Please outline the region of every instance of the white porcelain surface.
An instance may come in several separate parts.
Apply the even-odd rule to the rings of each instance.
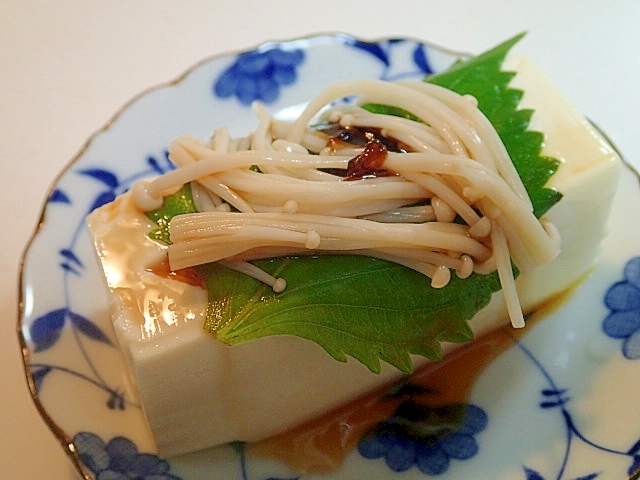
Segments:
[[[407,9],[389,8],[386,3],[373,2],[346,4],[328,1],[307,11],[293,4],[285,8],[276,29],[259,20],[272,14],[273,8],[256,4],[256,15],[247,18],[246,6],[226,8],[224,19],[214,7],[164,7],[143,3],[135,6],[99,3],[89,6],[56,4],[56,12],[30,2],[10,2],[3,8],[10,20],[2,33],[3,84],[2,143],[2,221],[9,225],[3,237],[3,305],[8,313],[3,324],[3,392],[2,396],[3,458],[0,462],[1,478],[75,478],[70,463],[36,411],[25,386],[15,332],[18,257],[33,229],[47,187],[84,140],[127,100],[146,87],[166,81],[208,55],[250,47],[271,38],[289,38],[319,31],[344,31],[368,38],[399,35],[423,38],[464,51],[478,52],[522,30],[531,31],[520,48],[539,62],[582,109],[612,136],[631,163],[640,157],[640,150],[631,119],[636,118],[638,63],[634,61],[633,20],[639,13],[636,2],[618,2],[615,9],[582,3],[538,2],[507,10],[493,9],[501,2],[481,7],[469,2],[470,14],[461,15],[465,2],[408,2]],[[622,357],[621,342],[601,334],[600,325],[607,311],[600,300],[608,285],[622,279],[622,268],[638,243],[633,204],[637,205],[636,179],[628,173],[619,197],[632,202],[619,208],[603,262],[566,308],[585,315],[587,328],[573,329],[566,316],[541,324],[526,339],[526,346],[554,349],[542,365],[559,388],[569,388],[571,400],[564,406],[586,439],[623,453],[637,440],[640,423],[634,408],[638,362]],[[594,447],[573,436],[572,455],[580,455],[579,467],[570,465],[559,475],[558,464],[564,445],[560,440],[556,457],[530,443],[514,452],[513,440],[489,441],[496,430],[490,425],[478,438],[481,446],[491,444],[497,454],[521,459],[509,478],[524,478],[523,464],[547,478],[575,478],[599,471],[599,478],[619,478],[612,468],[623,473],[630,465],[628,454],[595,453]],[[543,426],[555,415],[556,438],[563,438],[562,408],[539,409],[540,395],[549,382],[542,375],[537,385],[515,383],[511,388],[523,401],[499,404],[505,422],[522,421],[522,404],[545,420],[536,424]],[[51,416],[63,415],[71,436],[95,415],[83,405],[100,404],[105,411],[104,391],[80,383],[73,395],[82,397],[83,407],[72,409],[66,386],[50,404],[61,406]],[[516,361],[533,370],[527,380],[541,373],[521,350],[513,350],[514,359],[497,362],[486,375],[503,377],[501,369],[512,368]],[[59,282],[46,283],[46,295],[37,290],[35,310],[54,308],[60,294]],[[68,220],[57,221],[52,209],[45,222],[60,225],[55,238],[69,238]],[[496,390],[483,380],[475,391],[474,403],[482,402]],[[126,420],[109,410],[112,421],[102,435],[119,432]],[[51,264],[44,270],[58,273],[61,256],[44,251]],[[91,355],[101,356],[113,347],[89,345]],[[346,468],[360,469],[364,460],[355,456]],[[116,374],[105,379],[109,385],[125,385]],[[171,472],[190,479],[176,462]],[[461,476],[472,461],[457,462]],[[100,308],[100,303],[88,307],[87,318]],[[545,330],[553,323],[553,343]],[[530,437],[512,424],[509,430]],[[91,253],[81,246],[83,260]],[[248,27],[233,28],[240,21]],[[35,241],[29,252],[40,248]],[[82,298],[84,285],[76,294]],[[30,302],[29,291],[22,298]],[[582,379],[583,368],[590,374]]]

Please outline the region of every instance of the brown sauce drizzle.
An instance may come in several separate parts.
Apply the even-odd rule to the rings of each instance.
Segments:
[[[204,277],[194,268],[187,268],[175,270],[171,270],[168,258],[166,257],[159,262],[149,265],[146,270],[160,277],[175,280],[192,286],[196,286],[205,289],[207,288]]]

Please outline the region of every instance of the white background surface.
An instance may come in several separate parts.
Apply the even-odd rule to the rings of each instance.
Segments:
[[[56,178],[92,133],[102,127],[126,102],[145,88],[172,80],[203,57],[253,47],[267,40],[287,39],[322,32],[342,32],[369,39],[386,36],[418,37],[455,50],[478,53],[526,29],[529,33],[517,50],[534,58],[586,115],[606,131],[629,161],[640,167],[640,28],[640,3],[636,0],[543,0],[527,1],[483,0],[416,1],[324,0],[316,2],[263,0],[215,2],[98,0],[80,1],[3,0],[0,4],[0,296],[0,479],[76,479],[69,461],[37,413],[28,393],[16,334],[19,265],[21,255],[38,222],[42,204]]]

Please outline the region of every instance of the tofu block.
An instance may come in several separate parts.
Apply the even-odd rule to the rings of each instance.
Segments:
[[[160,455],[167,457],[233,441],[254,442],[287,430],[388,382],[401,378],[401,373],[385,363],[380,374],[374,374],[357,361],[337,362],[315,343],[293,336],[272,336],[233,346],[220,342],[202,328],[207,306],[206,291],[196,286],[158,276],[146,270],[147,266],[161,261],[166,255],[165,248],[147,239],[146,233],[155,226],[134,207],[131,196],[126,194],[89,215],[88,225],[107,280],[114,327]],[[516,71],[512,86],[525,90],[522,107],[535,109],[531,128],[546,134],[543,153],[561,160],[560,168],[549,184],[565,195],[546,215],[557,226],[562,238],[562,252],[556,259],[529,273],[521,275],[516,281],[523,311],[530,311],[548,299],[571,286],[588,272],[598,256],[600,242],[606,234],[606,222],[618,179],[620,161],[615,151],[544,75],[528,59],[508,58],[505,68]],[[477,337],[509,321],[502,296],[498,291],[487,306],[470,321]],[[416,367],[427,362],[423,357],[413,357]],[[457,348],[452,344],[444,344],[445,352]]]

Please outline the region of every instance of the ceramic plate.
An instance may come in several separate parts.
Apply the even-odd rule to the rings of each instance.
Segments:
[[[127,190],[135,180],[169,170],[166,149],[172,139],[185,132],[205,139],[216,125],[229,125],[232,135],[243,135],[256,124],[249,104],[258,98],[273,112],[305,102],[326,84],[354,76],[386,79],[419,78],[447,67],[460,56],[412,39],[386,39],[369,43],[343,35],[331,35],[263,45],[256,50],[206,59],[173,83],[150,90],[133,100],[106,127],[90,139],[82,151],[59,178],[46,203],[40,224],[25,255],[22,274],[19,333],[25,355],[25,369],[35,404],[83,477],[90,479],[183,479],[217,478],[251,480],[317,478],[311,474],[298,477],[276,462],[257,461],[246,455],[244,445],[232,445],[167,460],[156,456],[110,324],[101,272],[83,221],[87,213]],[[485,369],[471,392],[467,417],[458,429],[425,445],[410,437],[375,437],[351,452],[338,472],[322,478],[421,479],[437,474],[441,479],[620,479],[629,477],[640,463],[640,410],[636,401],[640,386],[640,225],[628,219],[640,205],[637,175],[626,167],[614,207],[610,230],[600,263],[572,296]]]

